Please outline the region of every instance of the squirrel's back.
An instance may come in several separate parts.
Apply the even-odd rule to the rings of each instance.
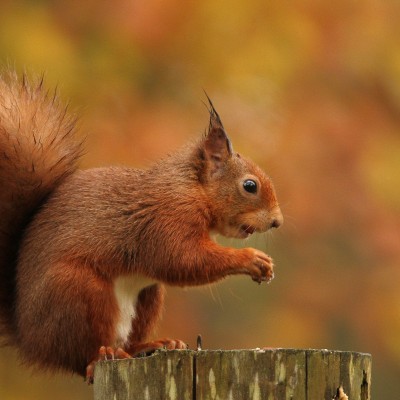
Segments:
[[[15,281],[15,272],[19,243],[26,226],[46,197],[50,193],[69,175],[76,170],[77,161],[82,152],[82,142],[76,138],[75,121],[59,101],[56,92],[50,94],[42,86],[42,78],[31,84],[27,80],[25,75],[20,81],[15,72],[3,71],[0,75],[0,336],[6,335],[11,343],[14,329]]]

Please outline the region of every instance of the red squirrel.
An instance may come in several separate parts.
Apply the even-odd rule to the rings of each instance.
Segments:
[[[19,79],[15,72],[5,71],[0,76],[0,331],[5,343],[16,347],[23,361],[45,370],[55,371],[62,370],[80,374],[92,382],[94,367],[97,361],[108,357],[125,358],[158,348],[179,349],[187,347],[181,340],[166,339],[147,341],[161,314],[164,295],[164,285],[193,286],[210,284],[231,275],[244,274],[259,283],[273,279],[273,261],[262,251],[251,248],[238,249],[220,246],[209,235],[215,232],[228,237],[243,238],[281,226],[283,219],[271,180],[256,164],[234,151],[217,112],[209,99],[209,129],[202,137],[147,169],[113,167],[78,170],[77,163],[83,152],[82,142],[77,138],[74,118],[55,95],[43,89],[43,80]]]

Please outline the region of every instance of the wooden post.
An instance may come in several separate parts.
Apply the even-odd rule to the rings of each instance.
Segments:
[[[347,399],[338,393],[341,385],[349,400],[370,400],[371,370],[371,355],[362,353],[321,350],[276,349],[266,350],[256,350],[206,351],[177,350],[171,351],[160,350],[148,357],[123,360],[98,362],[95,370],[94,387],[94,400],[253,400],[320,400]]]

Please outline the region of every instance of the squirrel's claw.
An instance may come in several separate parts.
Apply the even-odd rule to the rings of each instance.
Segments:
[[[121,348],[115,349],[111,347],[101,346],[98,352],[97,357],[90,362],[86,368],[86,375],[85,379],[89,385],[94,383],[94,370],[96,365],[98,361],[112,360],[117,359],[123,359],[132,358],[132,356],[126,352]]]
[[[163,338],[165,339],[161,339],[154,341],[145,343],[141,343],[133,345],[129,350],[134,356],[138,355],[142,353],[148,354],[152,353],[158,349],[176,350],[176,349],[180,350],[188,348],[187,344],[180,340],[176,340],[167,338]]]

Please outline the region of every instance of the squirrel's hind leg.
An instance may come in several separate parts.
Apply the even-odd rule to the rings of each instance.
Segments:
[[[101,345],[110,345],[115,342],[115,327],[118,313],[117,306],[113,293],[113,287],[110,282],[100,277],[90,267],[74,262],[60,262],[48,266],[35,276],[29,278],[33,265],[20,264],[18,314],[18,340],[19,350],[23,360],[29,364],[37,364],[45,370],[61,370],[70,371],[85,376],[87,363],[95,358]]]
[[[89,384],[92,384],[94,380],[94,370],[97,362],[103,360],[132,358],[132,356],[136,356],[142,353],[151,353],[160,348],[173,349],[186,349],[187,345],[182,340],[163,339],[152,341],[146,341],[151,332],[161,316],[164,301],[165,289],[163,285],[159,284],[155,284],[142,289],[139,293],[137,300],[135,311],[135,317],[132,322],[131,331],[128,340],[128,346],[123,346],[125,350],[121,348],[115,349],[111,347],[101,346],[97,355],[86,367],[86,379]]]

